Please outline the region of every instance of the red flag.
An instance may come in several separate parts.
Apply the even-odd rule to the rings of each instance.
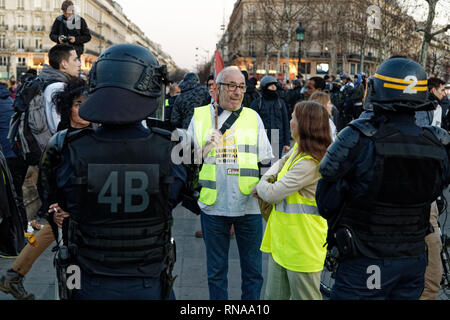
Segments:
[[[215,53],[215,69],[214,71],[215,79],[219,73],[224,69],[224,65],[223,60],[218,50],[216,50]]]

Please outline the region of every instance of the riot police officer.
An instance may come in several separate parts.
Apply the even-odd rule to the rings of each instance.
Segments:
[[[330,146],[320,166],[322,177],[317,187],[316,197],[320,214],[328,220],[329,230],[327,239],[329,248],[336,246],[341,258],[332,293],[331,299],[418,299],[424,287],[424,273],[426,266],[426,247],[424,239],[431,230],[429,222],[430,206],[449,182],[448,147],[450,140],[449,134],[438,127],[420,127],[415,124],[415,111],[433,109],[434,105],[427,100],[427,79],[424,69],[416,62],[403,58],[394,58],[386,61],[379,66],[374,76],[369,80],[366,104],[371,104],[374,114],[368,119],[359,119],[352,122],[339,134],[335,143]]]
[[[59,267],[77,266],[80,271],[80,283],[68,289],[73,289],[67,297],[74,299],[167,299],[172,291],[173,279],[171,272],[174,261],[174,246],[171,240],[171,210],[178,195],[172,192],[174,186],[183,182],[183,173],[176,175],[174,171],[183,169],[172,165],[171,157],[172,144],[169,132],[156,128],[145,129],[140,123],[164,104],[164,82],[166,78],[166,67],[160,65],[149,50],[138,45],[122,44],[112,46],[102,53],[90,73],[91,91],[87,100],[80,106],[79,115],[85,120],[102,124],[98,129],[70,132],[63,131],[52,138],[43,159],[42,179],[52,202],[57,202],[59,206],[52,206],[56,211],[50,221],[54,228],[63,211],[71,215],[62,224],[63,245],[59,250],[57,263]],[[58,268],[58,277],[63,283],[66,275]],[[59,292],[64,299],[67,292]],[[78,268],[70,268],[75,272]]]

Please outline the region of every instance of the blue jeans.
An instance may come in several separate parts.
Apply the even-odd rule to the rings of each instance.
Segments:
[[[208,215],[202,212],[201,217],[202,230],[206,248],[208,284],[210,297],[211,300],[228,300],[228,258],[230,242],[230,232],[231,225],[234,225],[235,234],[239,252],[242,284],[241,287],[242,292],[241,297],[242,300],[259,300],[263,283],[262,270],[262,255],[260,248],[262,237],[262,219],[260,215],[248,215],[237,217],[229,217]]]
[[[72,297],[73,300],[161,300],[161,281],[159,277],[151,278],[139,278],[117,277],[93,276],[86,273],[82,273],[81,280],[81,289],[79,290],[74,289]],[[175,300],[173,289],[169,300]]]
[[[332,291],[330,300],[418,300],[424,288],[424,276],[427,260],[424,254],[422,257],[416,258],[378,259],[373,259],[362,257],[342,260],[339,264],[334,285]]]

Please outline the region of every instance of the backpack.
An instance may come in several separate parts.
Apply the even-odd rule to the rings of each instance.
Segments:
[[[49,130],[45,113],[43,93],[45,89],[51,82],[46,82],[38,77],[26,81],[20,89],[14,102],[13,106],[15,113],[11,119],[8,137],[10,141],[13,152],[19,157],[24,159],[25,163],[32,166],[38,164],[48,142],[52,136]]]

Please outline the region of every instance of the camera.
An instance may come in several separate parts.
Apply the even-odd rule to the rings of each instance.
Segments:
[[[60,39],[63,43],[68,43],[69,41],[69,37],[67,36],[61,36]]]

